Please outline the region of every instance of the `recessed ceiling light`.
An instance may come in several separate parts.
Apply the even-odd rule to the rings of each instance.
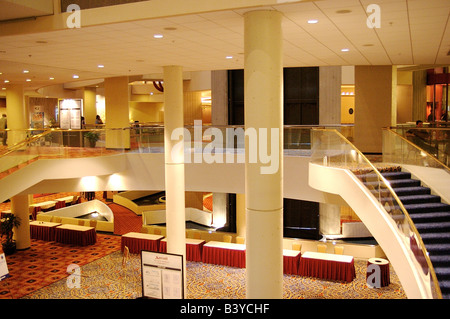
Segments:
[[[9,83],[11,81],[7,80],[4,80],[4,83]]]
[[[311,19],[306,22],[309,24],[314,24],[318,23],[318,20],[316,19]]]
[[[0,76],[1,75],[4,73],[0,72]]]
[[[154,34],[154,36],[153,37],[158,39],[163,38],[163,35],[161,34]]]
[[[26,79],[27,82],[31,82],[31,79]]]
[[[226,56],[226,59],[232,59],[234,57],[232,56]]]
[[[30,70],[23,70],[23,74],[24,72],[25,74],[30,72],[28,71]]]
[[[2,87],[2,90],[6,90],[6,88],[4,87]]]
[[[73,75],[73,76],[74,79],[78,79],[80,77],[77,75]]]
[[[100,64],[96,67],[100,68],[104,68],[104,65]]]
[[[341,10],[337,10],[336,13],[341,14],[351,13],[352,11],[348,9],[343,9]]]
[[[350,50],[348,48],[344,48],[340,50],[343,52],[347,52]]]
[[[50,77],[49,80],[54,80],[54,77]]]
[[[164,30],[173,31],[178,29],[175,27],[164,27]]]

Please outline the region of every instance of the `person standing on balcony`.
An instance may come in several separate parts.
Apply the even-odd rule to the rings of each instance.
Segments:
[[[7,118],[6,114],[2,114],[2,116],[0,119],[0,136],[2,140],[2,144],[5,146],[6,145],[7,133],[5,130],[7,129]]]

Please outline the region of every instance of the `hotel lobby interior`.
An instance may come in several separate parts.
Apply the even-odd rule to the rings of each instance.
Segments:
[[[158,0],[54,0],[24,1],[0,0],[0,137],[0,205],[3,252],[0,256],[0,301],[20,300],[179,299],[200,300],[365,300],[450,299],[450,191],[448,103],[450,52],[450,0],[256,0],[234,1]],[[1,114],[6,114],[7,126],[2,126]]]

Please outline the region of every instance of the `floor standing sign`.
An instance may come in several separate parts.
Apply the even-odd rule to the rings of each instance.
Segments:
[[[183,257],[182,255],[155,252],[142,250],[141,254],[142,280],[142,298],[161,299],[184,299],[184,290]]]
[[[0,282],[8,277],[9,277],[9,273],[5,256],[4,252],[0,253]]]

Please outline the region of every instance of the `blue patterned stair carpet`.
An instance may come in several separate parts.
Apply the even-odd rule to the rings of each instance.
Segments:
[[[442,202],[440,197],[432,194],[431,189],[422,185],[421,181],[413,178],[409,172],[401,171],[400,166],[393,170],[381,171],[381,174],[387,179],[413,221],[421,237],[429,256],[435,270],[443,298],[450,299],[450,205]],[[374,173],[354,172],[370,189],[377,186],[378,182]],[[381,196],[383,204],[393,200],[388,196]]]

